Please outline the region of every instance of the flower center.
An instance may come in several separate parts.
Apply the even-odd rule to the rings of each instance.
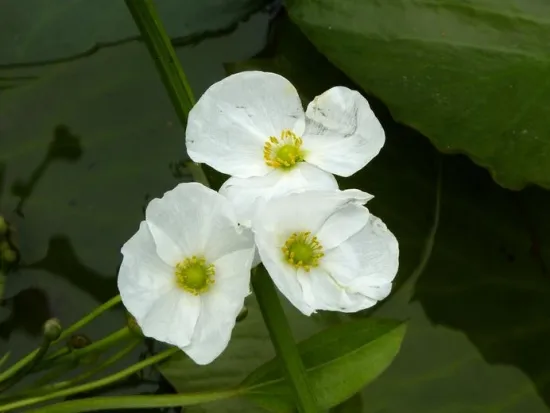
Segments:
[[[317,267],[319,264],[319,260],[324,256],[323,249],[316,236],[311,236],[311,232],[307,231],[308,232],[294,232],[287,240],[282,248],[282,250],[285,260],[290,264],[296,268],[304,268],[304,270],[309,272],[312,267]]]
[[[205,259],[202,257],[192,256],[191,258],[187,258],[176,265],[175,273],[178,286],[184,290],[194,295],[198,295],[206,292],[215,281],[213,278],[215,274],[215,268],[213,264],[207,264]]]
[[[275,168],[290,169],[298,162],[302,162],[304,159],[304,154],[301,148],[303,142],[301,138],[297,137],[292,131],[286,129],[281,132],[280,139],[271,135],[264,145],[264,159],[267,165]]]

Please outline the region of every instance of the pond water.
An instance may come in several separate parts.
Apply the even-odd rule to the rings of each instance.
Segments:
[[[8,275],[0,316],[1,353],[10,350],[12,362],[38,345],[43,321],[57,316],[66,327],[116,294],[116,272],[121,260],[120,247],[136,231],[147,202],[191,177],[185,166],[184,133],[145,45],[137,39],[123,8],[113,11],[112,29],[94,33],[92,17],[81,28],[69,10],[59,10],[50,21],[22,13],[13,1],[0,21],[12,29],[0,31],[0,193],[0,213],[10,222],[20,254],[20,268]],[[342,186],[360,188],[376,195],[371,208],[396,234],[401,244],[401,267],[394,295],[371,312],[375,315],[410,320],[402,351],[391,367],[363,392],[363,410],[370,413],[439,412],[543,413],[550,410],[550,273],[550,195],[536,187],[520,192],[505,191],[493,183],[488,173],[463,156],[440,156],[424,137],[394,122],[384,106],[373,98],[373,107],[382,120],[389,140],[379,157],[353,178],[341,181]],[[176,5],[163,10],[171,36],[179,39],[175,47],[196,96],[226,75],[224,63],[247,61],[265,48],[272,11],[260,10],[236,26],[223,12],[210,24],[185,26],[178,32]],[[231,67],[276,70],[293,80],[306,100],[331,85],[349,81],[318,54],[295,28],[290,29],[284,15],[275,33],[277,46],[268,51],[278,59]],[[201,370],[189,364],[185,389],[200,390],[212,385],[234,381],[273,354],[253,300],[249,317],[238,327],[228,352],[215,364]],[[96,340],[120,328],[125,319],[121,309],[109,312],[83,331]],[[299,338],[341,319],[323,314],[306,323],[293,314],[293,325]],[[243,407],[238,401],[185,410],[196,412],[239,412]],[[53,31],[55,19],[64,14],[72,26]],[[19,24],[35,28],[33,36],[13,29]],[[85,33],[80,42],[69,38]],[[246,404],[246,412],[256,409]]]

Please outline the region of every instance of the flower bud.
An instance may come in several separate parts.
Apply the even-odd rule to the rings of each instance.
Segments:
[[[59,320],[55,318],[53,318],[48,320],[44,323],[43,332],[45,337],[51,341],[54,341],[58,339],[61,333],[62,329],[61,324]]]
[[[8,231],[8,225],[3,216],[0,216],[0,235],[3,235],[7,233]]]
[[[84,348],[90,345],[91,344],[91,340],[85,335],[81,334],[74,334],[68,339],[67,343],[67,347],[68,346],[70,350],[76,350]]]
[[[247,317],[248,313],[248,308],[244,304],[243,306],[238,315],[237,314],[236,322],[239,322],[243,320]]]
[[[10,248],[6,248],[8,249],[2,249],[1,252],[1,256],[2,260],[8,263],[12,263],[16,261],[17,259],[17,253],[13,250]]]

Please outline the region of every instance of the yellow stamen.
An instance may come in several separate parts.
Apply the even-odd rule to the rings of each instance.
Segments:
[[[323,248],[316,236],[311,236],[311,232],[307,231],[307,232],[293,232],[281,248],[285,261],[296,268],[302,268],[308,273],[313,267],[317,267],[321,258],[324,257]]]
[[[215,268],[213,264],[207,264],[205,258],[203,257],[192,256],[176,264],[175,272],[177,285],[184,290],[194,295],[198,295],[208,291],[210,287],[215,281],[213,278],[215,274]]]
[[[275,168],[290,169],[297,163],[304,161],[304,154],[301,148],[303,143],[302,139],[296,136],[292,131],[286,129],[281,132],[280,139],[271,135],[264,145],[263,152],[264,159],[267,165]]]

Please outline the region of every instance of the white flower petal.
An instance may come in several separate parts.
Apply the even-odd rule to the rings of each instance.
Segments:
[[[158,298],[164,295],[173,288],[174,276],[173,268],[167,265],[156,253],[156,245],[145,221],[142,221],[138,230],[122,247],[123,260],[119,272],[117,281],[123,304],[134,317],[140,325],[150,309]]]
[[[282,247],[290,235],[294,232],[310,231],[315,234],[335,212],[349,205],[362,204],[371,198],[369,194],[356,190],[341,191],[333,190],[331,191],[306,191],[288,194],[275,198],[260,204],[253,220],[253,229],[257,246],[263,263],[279,289],[302,313],[308,315],[315,311],[315,307],[309,305],[315,301],[312,288],[304,281],[293,267],[287,263],[282,251]],[[345,233],[350,233],[347,228]]]
[[[276,286],[287,299],[299,310],[306,315],[311,315],[314,311],[303,298],[303,294],[297,276],[297,270],[283,260],[283,255],[280,246],[272,235],[264,233],[263,229],[259,229],[256,235],[256,242],[262,262]]]
[[[350,283],[348,287],[350,291],[356,291],[375,300],[379,301],[384,299],[390,294],[392,286],[392,282],[388,280],[382,276],[377,276],[373,275],[373,276],[364,277],[360,277]]]
[[[152,200],[146,208],[146,220],[155,241],[158,255],[169,265],[175,266],[177,262],[193,255],[204,254],[208,241],[220,231],[225,234],[230,231],[232,226],[236,226],[236,218],[231,205],[226,198],[214,191],[198,183],[182,183],[170,191],[166,192],[162,198]]]
[[[312,268],[309,272],[299,271],[299,277],[300,283],[304,292],[304,297],[310,306],[316,310],[320,310],[344,312],[355,312],[372,306],[377,303],[375,299],[359,294],[353,293],[337,284],[328,273],[318,266],[317,268]]]
[[[243,250],[248,250],[252,254],[255,248],[253,234],[250,229],[239,225],[235,214],[228,218],[228,215],[217,214],[211,217],[209,235],[204,248],[204,255],[209,263],[217,260],[221,257],[236,251]],[[233,207],[227,199],[223,199],[227,204],[227,208],[233,211]]]
[[[306,113],[306,130],[302,136],[304,148],[306,152],[306,161],[315,165],[326,171],[342,176],[349,176],[361,169],[378,154],[385,141],[385,136],[383,128],[371,109],[366,99],[359,93],[344,87],[334,87],[314,99],[308,106]]]
[[[279,137],[283,129],[290,129],[299,136],[304,132],[304,114],[300,99],[294,86],[283,77],[273,73],[250,71],[232,75],[213,85],[205,92],[190,112],[186,132],[186,143],[189,156],[196,162],[206,163],[220,172],[244,178],[265,175],[272,169],[265,164],[263,157],[263,146],[270,136]]]
[[[142,320],[137,320],[142,330],[144,335],[166,343],[180,347],[187,346],[191,341],[199,315],[200,309],[200,299],[199,297],[175,287],[170,291],[157,299],[146,315]]]
[[[219,331],[223,338],[229,334],[249,289],[250,270],[255,251],[252,232],[239,226],[231,203],[220,194],[199,184],[179,184],[175,189],[166,193],[162,199],[152,200],[146,211],[146,221],[142,222],[139,230],[122,248],[124,258],[119,275],[118,282],[123,302],[134,316],[144,335],[182,348],[193,347],[195,342],[200,342],[202,347],[197,358],[200,364],[212,356],[216,357],[225,347],[226,343],[218,350],[207,353],[211,333],[205,333],[205,326],[216,325],[215,331]],[[180,288],[176,283],[175,264],[193,255],[204,255],[208,263],[215,264],[215,282],[211,290],[196,296]],[[207,302],[209,295],[219,295],[215,302],[219,311],[223,305],[223,312],[214,314],[203,301]],[[201,313],[203,307],[208,309]]]
[[[338,246],[363,228],[367,224],[369,217],[369,211],[364,207],[353,204],[344,207],[338,210],[326,220],[316,235],[324,249],[328,250]]]
[[[322,170],[314,166],[302,162],[289,171],[284,171],[277,168],[267,175],[262,177],[242,178],[231,177],[220,187],[220,193],[228,198],[231,202],[235,209],[240,222],[246,226],[250,226],[252,218],[259,202],[263,201],[292,192],[304,190],[323,190],[338,189],[338,185],[333,175]]]
[[[356,204],[360,205],[366,203],[373,196],[358,190],[353,189],[342,191],[316,191],[310,190],[297,193],[293,193],[274,198],[258,206],[252,225],[255,234],[261,226],[265,233],[276,233],[282,246],[290,234],[301,231],[310,231],[315,234],[335,211],[350,204]]]
[[[383,299],[390,293],[391,284],[397,273],[399,261],[399,250],[397,240],[381,220],[371,214],[368,222],[361,231],[349,238],[336,248],[327,252],[322,262],[323,268],[328,271],[338,284],[345,286],[350,293],[358,293],[375,300]]]
[[[216,270],[215,281],[210,290],[201,296],[201,306],[200,315],[196,325],[195,332],[189,345],[182,348],[195,362],[202,365],[210,363],[221,354],[228,344],[235,324],[236,318],[244,304],[244,299],[249,293],[250,273],[253,251],[249,248],[230,253],[213,262]]]

